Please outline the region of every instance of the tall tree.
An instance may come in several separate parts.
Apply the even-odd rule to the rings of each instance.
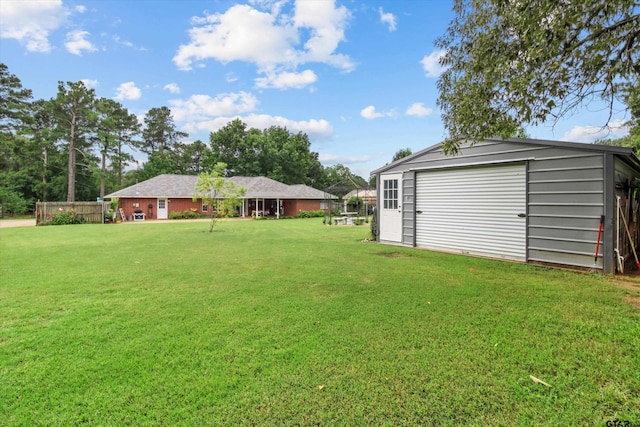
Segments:
[[[53,188],[52,183],[52,178],[56,175],[64,176],[65,168],[65,161],[62,154],[56,145],[59,138],[56,128],[56,123],[53,112],[53,101],[37,100],[33,105],[33,119],[30,129],[30,141],[35,147],[37,156],[32,159],[32,166],[37,170],[34,174],[36,183],[33,187],[38,199],[43,201],[54,200],[61,200],[67,189],[62,187]]]
[[[123,175],[125,167],[135,160],[133,156],[124,149],[128,147],[133,149],[139,147],[141,142],[135,138],[141,133],[141,126],[135,114],[129,112],[125,107],[117,110],[115,116],[115,126],[117,135],[115,148],[111,160],[111,166],[117,177],[117,185],[120,189],[123,184]]]
[[[605,100],[612,114],[615,102],[622,95],[620,81],[637,84],[640,73],[640,18],[638,1],[632,0],[594,0],[572,1],[542,0],[454,0],[455,17],[444,34],[435,44],[447,52],[440,63],[447,68],[437,82],[440,93],[438,102],[448,135],[443,148],[448,152],[456,152],[462,139],[474,142],[493,136],[509,137],[516,134],[523,126],[558,120],[593,99]]]
[[[107,178],[107,163],[110,159],[113,172],[117,173],[118,184],[121,184],[123,166],[132,156],[123,151],[123,146],[133,146],[132,138],[139,132],[140,127],[135,115],[129,114],[128,110],[119,103],[110,99],[101,98],[96,101],[97,127],[94,136],[99,148],[101,158],[100,171],[100,197],[104,199],[105,189],[105,182]]]
[[[6,212],[23,213],[31,200],[24,194],[24,190],[27,186],[28,176],[23,167],[33,159],[29,158],[29,140],[20,136],[24,132],[24,128],[30,121],[30,111],[32,94],[30,90],[23,88],[20,79],[9,72],[8,67],[0,62],[0,204]]]
[[[408,156],[412,154],[412,150],[409,148],[402,148],[404,149],[399,149],[394,155],[392,159],[392,162],[394,162]]]
[[[90,132],[94,129],[95,117],[94,111],[95,97],[95,91],[86,87],[83,82],[58,82],[58,92],[54,102],[54,115],[56,119],[58,128],[63,139],[66,143],[66,150],[68,155],[67,172],[67,202],[75,202],[76,190],[76,178],[77,156],[79,152],[88,161],[90,156],[88,138]],[[89,163],[85,161],[84,166],[88,167]]]
[[[194,173],[199,174],[205,170],[205,162],[210,156],[210,150],[202,141],[197,140],[192,143],[178,143],[175,147],[175,152],[177,159],[177,169],[182,174],[189,174]]]
[[[310,150],[310,144],[307,134],[301,133],[293,134],[285,128],[277,126],[273,126],[263,130],[253,128],[247,129],[247,125],[237,118],[217,131],[210,134],[212,163],[223,162],[228,166],[224,176],[265,176],[287,184],[309,184],[321,181],[321,166],[318,161],[318,154]]]
[[[146,154],[150,155],[156,152],[164,153],[166,151],[171,151],[176,143],[180,142],[181,139],[188,137],[187,133],[176,130],[175,124],[169,108],[165,106],[150,109],[145,116],[144,121],[145,126],[141,136],[143,140],[140,149]]]
[[[32,96],[32,91],[22,87],[22,83],[18,77],[10,73],[6,64],[0,62],[0,134],[3,138],[8,135],[15,135],[17,130],[24,124],[29,121],[30,115],[29,109]]]
[[[210,146],[212,154],[210,161],[213,166],[219,163],[224,163],[226,166],[224,171],[222,172],[223,176],[244,175],[250,176],[249,172],[248,174],[246,165],[253,162],[252,156],[247,143],[248,135],[247,125],[239,119],[235,119],[218,130],[210,134]]]

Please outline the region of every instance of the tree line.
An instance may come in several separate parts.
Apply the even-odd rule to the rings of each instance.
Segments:
[[[0,204],[6,212],[21,214],[32,210],[36,201],[59,201],[94,200],[119,189],[161,174],[197,174],[211,170],[219,163],[227,164],[222,176],[265,176],[287,184],[306,184],[319,189],[325,189],[346,180],[366,188],[367,180],[355,175],[344,165],[324,167],[318,159],[318,153],[311,151],[309,138],[304,132],[294,133],[276,125],[262,130],[250,128],[239,119],[235,119],[219,130],[210,134],[209,145],[201,141],[185,142],[189,135],[177,129],[169,108],[165,106],[150,109],[145,115],[142,123],[120,103],[112,99],[97,97],[94,89],[88,87],[82,82],[59,82],[56,96],[48,100],[33,100],[32,90],[23,87],[19,78],[11,73],[5,64],[0,63]],[[143,152],[148,160],[142,165],[134,166],[133,152]]]

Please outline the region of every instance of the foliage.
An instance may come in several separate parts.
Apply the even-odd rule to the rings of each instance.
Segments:
[[[87,159],[95,163],[95,159],[90,152],[91,148],[89,134],[94,128],[97,118],[93,111],[96,100],[94,89],[88,89],[82,81],[64,83],[60,81],[58,85],[58,92],[56,98],[51,101],[52,112],[56,122],[56,130],[64,142],[65,151],[68,159],[67,166],[67,202],[75,202],[76,192],[76,176],[78,172],[77,168],[88,164]],[[78,164],[77,157],[79,153],[82,157],[82,162]]]
[[[602,139],[595,142],[595,144],[620,146],[632,148],[636,154],[640,154],[640,84],[635,86],[628,86],[626,89],[625,101],[628,105],[631,116],[631,118],[627,123],[630,130],[628,135],[622,138],[610,139]]]
[[[367,181],[355,174],[346,166],[341,164],[338,164],[334,166],[325,167],[325,184],[322,188],[329,193],[341,198],[346,194],[355,189],[364,188],[369,188]]]
[[[310,151],[310,142],[307,135],[303,133],[293,134],[283,127],[273,126],[263,130],[253,128],[247,129],[247,125],[239,119],[235,119],[217,131],[210,134],[211,154],[210,163],[224,162],[227,166],[223,176],[264,176],[288,184],[302,184],[315,185],[319,178],[319,172],[322,168],[318,160],[318,153]]]
[[[0,206],[4,214],[10,213],[19,215],[24,214],[28,211],[28,208],[26,200],[24,200],[18,192],[9,188],[4,186],[0,186]]]
[[[438,103],[448,135],[444,145],[445,152],[456,152],[462,140],[474,142],[494,136],[512,137],[525,125],[534,125],[561,118],[594,99],[604,100],[612,113],[616,99],[622,95],[623,83],[637,84],[640,73],[639,39],[640,18],[637,2],[630,0],[592,0],[561,2],[554,0],[523,1],[479,0],[454,0],[455,15],[445,34],[435,43],[446,52],[441,62],[447,69],[437,82],[440,93]]]
[[[29,109],[32,92],[31,90],[23,88],[20,79],[16,76],[10,73],[6,64],[0,62],[0,135],[16,134],[22,125],[29,122],[30,118]]]
[[[355,196],[351,196],[347,202],[347,205],[353,207],[357,210],[359,210],[364,204],[363,200],[359,197]]]
[[[121,185],[123,169],[133,158],[130,154],[124,151],[124,147],[134,147],[138,144],[132,139],[140,132],[140,126],[135,115],[130,113],[119,103],[110,99],[100,98],[95,102],[95,109],[97,116],[96,131],[93,136],[95,143],[99,148],[101,158],[100,177],[100,197],[104,199],[106,182],[109,177],[117,178],[117,183]],[[107,159],[112,159],[113,174],[108,174]]]
[[[104,221],[105,223],[110,222],[115,220],[116,216],[116,211],[113,209],[111,208],[104,212],[103,218],[104,216]]]
[[[8,278],[0,288],[0,316],[2,347],[0,354],[0,412],[4,426],[52,425],[326,425],[603,426],[614,417],[636,423],[640,420],[640,354],[640,311],[626,301],[639,295],[636,287],[619,288],[614,280],[602,276],[362,242],[366,230],[358,227],[326,227],[315,219],[283,221],[238,221],[222,223],[216,239],[212,241],[199,223],[171,222],[122,227],[29,227],[0,230],[0,277]],[[530,374],[550,384],[551,388],[532,382]]]
[[[113,197],[110,201],[110,209],[114,211],[115,211],[118,209],[119,203],[119,198],[117,197]]]
[[[181,212],[170,212],[169,215],[169,219],[195,219],[202,218],[206,215],[201,214],[196,211],[187,209]]]
[[[51,219],[49,223],[51,225],[62,225],[81,224],[85,223],[84,218],[80,216],[72,209],[66,211],[62,210],[52,215]]]
[[[209,205],[211,212],[211,219],[209,231],[212,232],[216,221],[216,217],[225,216],[232,212],[241,204],[240,199],[246,192],[246,188],[242,187],[238,187],[232,182],[223,178],[223,174],[227,167],[225,163],[219,162],[214,167],[212,172],[204,172],[199,174],[193,197],[194,201],[201,199],[203,203]]]
[[[299,218],[309,218],[324,217],[325,215],[325,211],[323,210],[308,210],[310,211],[304,210],[300,210],[302,211],[299,211],[296,217]]]
[[[404,149],[399,149],[394,155],[392,159],[392,162],[394,162],[408,156],[412,154],[412,150],[409,148],[402,148]]]
[[[143,141],[140,147],[141,151],[149,155],[158,152],[163,153],[166,151],[171,151],[182,138],[188,137],[187,133],[176,130],[171,111],[168,107],[164,106],[159,108],[151,108],[144,117],[145,128],[142,132]]]
[[[174,146],[174,152],[176,159],[176,167],[173,173],[186,174],[198,174],[205,171],[206,162],[211,156],[211,151],[202,141],[197,140],[190,144],[178,143]]]
[[[34,145],[29,143],[29,140],[21,136],[22,129],[31,122],[30,107],[31,91],[23,88],[20,79],[8,71],[8,67],[0,62],[0,202],[5,212],[24,213],[28,205],[34,205],[35,199],[33,192],[34,184],[29,172],[33,171],[34,157]]]

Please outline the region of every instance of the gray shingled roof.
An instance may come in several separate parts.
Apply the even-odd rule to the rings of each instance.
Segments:
[[[197,176],[183,175],[163,174],[104,196],[108,198],[118,197],[123,198],[156,198],[160,197],[175,198],[192,198],[197,180]],[[305,185],[288,185],[266,177],[231,177],[227,179],[238,186],[245,187],[247,191],[244,198],[315,199],[331,198],[336,199],[337,197]]]

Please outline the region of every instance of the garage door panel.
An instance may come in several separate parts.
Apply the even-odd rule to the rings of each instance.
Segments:
[[[526,176],[524,164],[514,165],[423,172],[417,175],[416,186],[416,245],[420,247],[451,252],[520,260],[526,260],[526,219],[518,215],[526,213]]]

